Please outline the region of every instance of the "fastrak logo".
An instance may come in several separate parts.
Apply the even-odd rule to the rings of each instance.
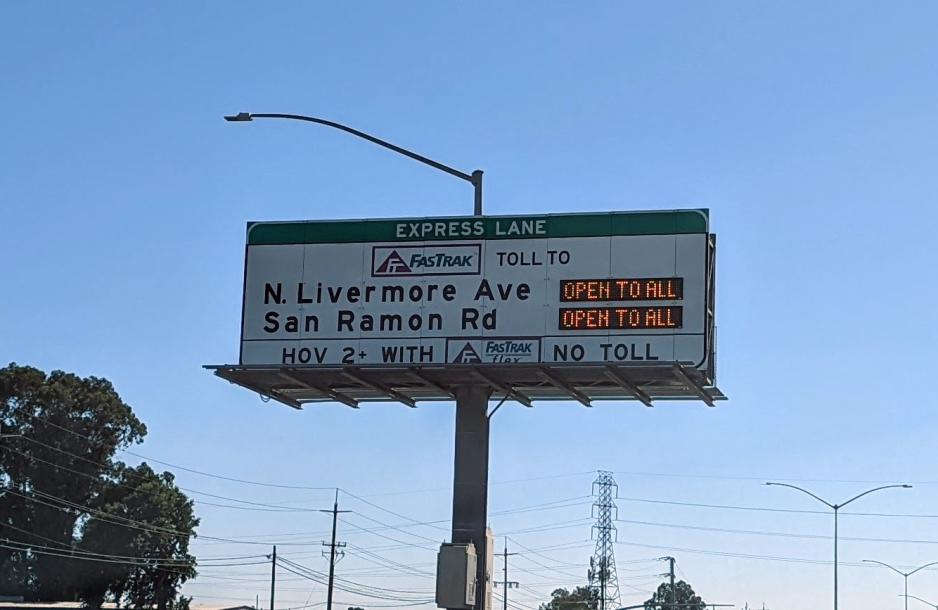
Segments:
[[[479,275],[481,268],[481,244],[445,244],[443,245],[411,246],[372,246],[372,277],[395,276],[433,276],[456,275]]]
[[[377,275],[384,275],[407,274],[411,274],[411,269],[396,250],[393,250],[374,272]]]
[[[453,363],[470,364],[477,364],[483,362],[470,342],[466,342],[463,348],[455,356],[452,361]]]

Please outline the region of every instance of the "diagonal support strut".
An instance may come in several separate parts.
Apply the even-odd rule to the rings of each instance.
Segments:
[[[361,375],[360,369],[345,368],[342,373],[349,379],[384,394],[395,401],[400,402],[412,408],[416,408],[416,404],[415,400],[381,383],[367,379]]]
[[[532,401],[529,397],[513,388],[508,384],[499,381],[490,377],[476,367],[472,369],[474,375],[494,388],[499,390],[507,396],[510,396],[512,399],[529,408],[533,407]]]
[[[589,397],[578,390],[572,385],[556,376],[548,367],[541,367],[537,370],[546,380],[556,387],[567,392],[573,398],[582,404],[587,407],[592,407]]]
[[[359,408],[358,401],[344,394],[335,391],[325,386],[305,381],[288,372],[280,371],[277,376],[305,388],[314,390],[336,401],[352,408]]]
[[[710,407],[716,407],[712,397],[706,391],[704,388],[688,376],[681,365],[675,365],[672,369],[676,377],[684,383],[691,389]]]
[[[428,377],[418,369],[415,367],[409,367],[407,370],[408,374],[413,378],[436,390],[446,396],[450,399],[455,400],[455,394],[443,386]]]
[[[618,368],[613,365],[606,365],[604,373],[607,377],[619,386],[632,394],[647,407],[653,407],[652,401],[651,397],[637,386],[626,379],[622,374]]]

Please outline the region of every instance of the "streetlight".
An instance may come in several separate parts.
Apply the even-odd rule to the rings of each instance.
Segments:
[[[485,535],[488,470],[489,434],[489,421],[486,411],[490,394],[487,385],[465,385],[455,390],[456,418],[455,465],[453,507],[453,542],[473,542],[481,557],[485,557],[486,540]],[[230,122],[250,122],[256,119],[285,119],[314,123],[337,129],[368,141],[473,184],[474,192],[474,216],[482,216],[482,187],[483,171],[478,169],[469,174],[366,133],[339,123],[315,117],[294,114],[241,112],[223,117]],[[486,562],[478,562],[476,579],[478,583],[486,582]],[[464,523],[470,525],[468,529],[460,527]],[[481,493],[475,493],[474,490],[482,489]],[[481,460],[476,458],[480,455],[485,457]]]
[[[905,589],[905,610],[908,610],[908,577],[929,566],[938,565],[938,562],[933,562],[925,564],[909,572],[903,572],[893,566],[881,561],[864,559],[863,562],[877,564],[888,568],[904,577]]]
[[[915,599],[926,604],[935,608],[935,610],[938,610],[938,604],[934,604],[928,601],[916,596],[906,594],[906,595],[903,596],[906,597],[906,602],[908,598],[910,598]]]
[[[834,610],[838,610],[838,519],[839,509],[849,504],[862,497],[877,491],[893,488],[903,488],[907,489],[913,486],[906,484],[887,485],[868,490],[840,504],[833,504],[805,489],[790,484],[773,482],[766,482],[764,485],[789,487],[808,495],[832,509],[834,514]]]
[[[258,118],[269,118],[305,121],[323,125],[337,129],[364,139],[459,178],[472,184],[474,188],[474,215],[482,215],[482,184],[483,170],[476,170],[469,174],[433,160],[363,132],[339,123],[319,118],[302,115],[275,113],[255,113],[241,112],[235,115],[224,115],[225,120],[231,122],[250,122]]]

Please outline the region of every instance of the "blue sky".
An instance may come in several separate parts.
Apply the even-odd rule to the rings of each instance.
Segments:
[[[707,207],[718,238],[719,385],[732,399],[713,410],[697,404],[601,404],[589,411],[575,403],[503,408],[493,421],[490,506],[493,512],[568,500],[548,509],[491,516],[494,530],[540,552],[517,556],[518,605],[536,607],[553,585],[580,585],[589,553],[590,482],[596,469],[615,470],[623,498],[815,510],[808,498],[759,485],[766,478],[802,480],[833,500],[848,498],[876,481],[920,483],[912,490],[870,496],[857,511],[933,515],[938,496],[934,456],[935,256],[938,192],[938,8],[933,3],[809,2],[530,3],[400,2],[318,3],[59,3],[6,5],[0,23],[0,208],[3,212],[0,360],[108,377],[150,428],[140,454],[200,470],[251,480],[346,490],[412,520],[443,523],[381,532],[408,544],[398,549],[369,529],[369,517],[397,527],[408,521],[346,495],[347,578],[413,592],[432,590],[432,578],[385,567],[370,573],[367,552],[432,571],[434,542],[446,536],[452,462],[453,408],[449,405],[344,407],[325,404],[298,413],[215,379],[200,366],[237,360],[245,221],[471,213],[471,190],[466,184],[339,132],[295,123],[226,124],[220,116],[237,111],[307,113],[341,121],[461,168],[486,171],[486,211],[495,214]],[[828,561],[830,520],[824,515],[703,508],[621,500],[619,533],[617,557],[639,591],[623,587],[623,601],[639,602],[664,566],[638,561],[673,553],[683,574],[711,602],[825,609],[830,603],[830,565],[771,561],[766,556]],[[209,506],[195,494],[204,535],[311,543],[281,551],[317,571],[326,567],[317,546],[329,523],[319,512],[271,513]],[[938,519],[853,516],[842,522],[842,535],[918,542],[842,541],[842,560],[878,559],[908,566],[938,559]],[[265,599],[267,565],[212,570],[185,590],[202,604]],[[186,488],[252,501],[326,509],[332,491],[252,487],[179,471]],[[874,610],[900,603],[901,578],[885,571],[845,565],[840,576],[843,607]],[[324,594],[299,577],[284,574],[283,607],[321,602]],[[198,543],[202,555],[255,555],[267,546]],[[910,580],[913,593],[938,602],[938,572],[925,571]],[[797,538],[711,529],[817,535]],[[703,526],[712,530],[676,529],[661,524]],[[316,532],[310,539],[281,533]]]

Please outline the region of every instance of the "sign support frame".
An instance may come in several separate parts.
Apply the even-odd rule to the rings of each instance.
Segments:
[[[456,405],[451,543],[474,543],[479,560],[477,564],[475,610],[491,610],[485,607],[487,597],[484,593],[488,578],[486,561],[487,529],[487,508],[490,420],[488,414],[488,404],[492,391],[488,386],[471,384],[455,387]]]
[[[456,406],[454,442],[454,458],[451,543],[470,542],[474,544],[479,560],[477,564],[475,610],[492,610],[487,607],[490,596],[486,595],[488,575],[487,554],[487,511],[490,422],[488,403],[492,393],[490,383],[459,386],[453,390]],[[482,172],[477,170],[472,174],[474,190],[474,216],[482,217]],[[480,379],[489,381],[477,371]]]

